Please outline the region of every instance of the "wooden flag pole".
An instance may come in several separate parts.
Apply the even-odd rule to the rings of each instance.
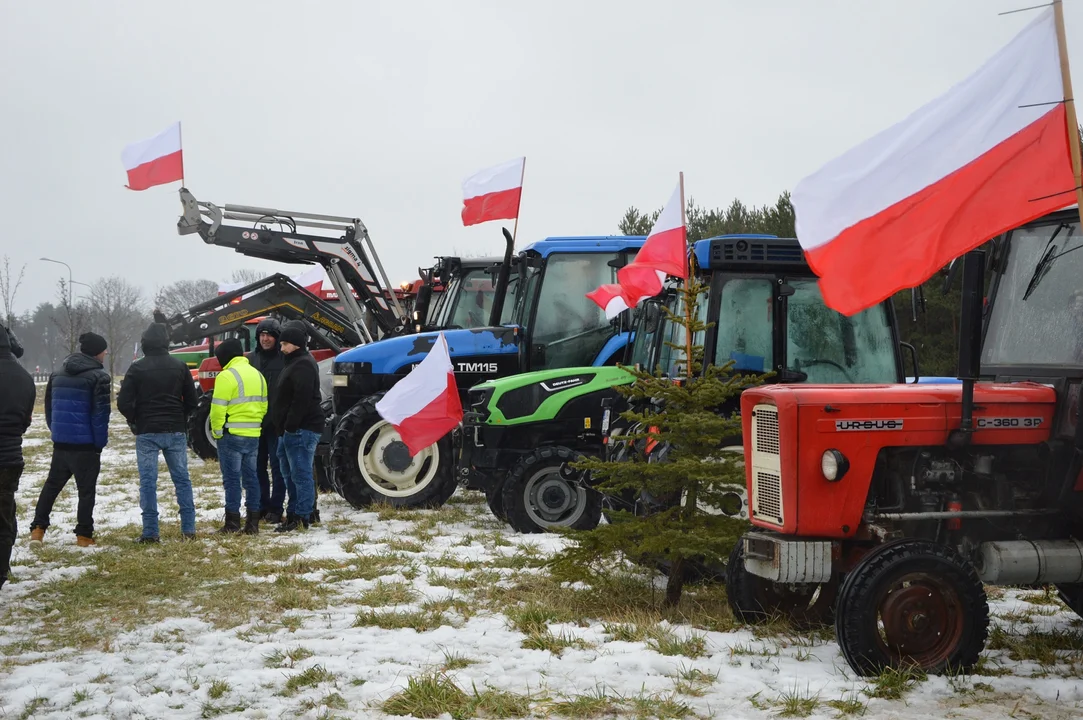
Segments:
[[[180,146],[181,156],[181,166],[182,176],[181,180],[183,189],[185,186],[184,168],[183,153],[183,144],[182,125],[182,121],[178,121],[178,138]]]
[[[1062,0],[1054,0],[1054,15],[1062,79],[1063,93],[1066,112],[1067,128],[1078,210],[1081,222],[1083,224],[1083,170],[1081,170],[1081,153],[1078,122],[1074,102],[1071,79],[1064,21]]]
[[[690,381],[693,377],[693,326],[694,318],[692,308],[694,296],[691,291],[695,282],[690,258],[686,258],[687,276],[685,283],[685,294],[686,348],[686,376]],[[682,171],[679,176],[681,223],[687,234],[687,223],[685,203],[684,176]]]
[[[515,222],[514,221],[512,237],[514,246],[517,236],[517,228],[521,205],[523,184],[525,177],[525,166],[526,158],[524,155],[521,169],[520,188],[520,198],[517,206]]]

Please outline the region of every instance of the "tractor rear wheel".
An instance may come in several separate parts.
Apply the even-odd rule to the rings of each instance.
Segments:
[[[831,623],[838,587],[837,580],[827,583],[796,586],[778,584],[752,574],[746,570],[744,562],[744,543],[742,538],[735,544],[725,567],[725,581],[728,604],[737,619],[745,624],[757,624],[769,621],[777,616],[784,617],[797,626],[803,628],[820,626]]]
[[[199,399],[196,409],[188,418],[188,432],[189,446],[202,460],[218,460],[217,443],[211,434],[209,417],[212,397],[211,393],[204,393]]]
[[[601,496],[598,492],[562,475],[561,467],[578,459],[578,454],[566,447],[556,446],[539,448],[521,457],[512,468],[503,484],[502,493],[503,511],[509,524],[520,533],[542,533],[554,527],[565,527],[577,530],[588,530],[597,526],[601,517]]]
[[[485,491],[486,500],[489,508],[495,517],[501,521],[507,523],[508,519],[503,507],[503,493],[504,481],[501,480]]]
[[[452,455],[451,438],[447,435],[412,458],[397,431],[376,412],[374,400],[366,399],[355,405],[340,418],[331,441],[331,467],[343,497],[355,508],[364,508],[378,502],[398,507],[436,508],[444,504],[456,490],[457,482]]]
[[[844,656],[854,671],[863,676],[877,675],[887,669],[915,668],[930,674],[938,674],[947,670],[966,671],[976,664],[987,639],[989,613],[985,591],[974,567],[951,547],[920,539],[903,539],[880,545],[869,552],[847,575],[840,589],[835,625],[837,640]]]

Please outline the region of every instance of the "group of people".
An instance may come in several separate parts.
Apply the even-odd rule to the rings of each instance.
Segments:
[[[315,517],[314,454],[324,426],[318,367],[307,349],[307,334],[304,325],[267,319],[257,325],[258,346],[246,356],[238,339],[229,339],[217,345],[214,352],[222,368],[215,380],[210,409],[210,431],[216,440],[224,491],[225,519],[219,533],[257,534],[261,520],[275,525],[276,533],[310,527]],[[159,543],[157,488],[159,454],[163,455],[176,493],[182,537],[190,539],[196,535],[195,508],[187,456],[188,417],[198,408],[198,393],[188,366],[168,353],[169,334],[165,325],[155,322],[141,336],[143,355],[125,373],[115,404],[135,436],[142,519],[141,543]],[[45,417],[53,445],[49,472],[38,497],[30,534],[31,547],[42,544],[55,500],[71,478],[75,478],[78,495],[76,542],[81,548],[94,545],[94,508],[102,451],[108,444],[113,380],[103,366],[108,349],[106,339],[89,331],[79,337],[79,351],[66,358],[60,370],[52,373],[45,390]],[[31,423],[37,392],[32,376],[16,361],[23,354],[13,333],[0,324],[0,587],[8,577],[11,551],[17,536],[15,497],[24,467],[22,439]],[[246,514],[243,529],[240,520],[242,487]]]

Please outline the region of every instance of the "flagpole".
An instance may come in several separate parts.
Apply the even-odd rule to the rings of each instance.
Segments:
[[[178,138],[180,146],[181,152],[181,166],[182,176],[181,180],[183,189],[185,186],[184,168],[183,157],[183,150],[182,127],[182,121],[178,121]]]
[[[1064,21],[1062,0],[1054,0],[1054,15],[1061,71],[1069,143],[1077,203],[1077,211],[1083,224],[1083,174],[1078,122],[1074,102],[1071,79]]]
[[[513,227],[512,240],[513,238],[513,248],[515,243],[517,235],[517,228],[521,205],[523,183],[525,178],[525,166],[526,158],[524,155],[521,169],[520,188],[520,198],[517,205],[516,216]]]
[[[693,320],[692,307],[693,296],[687,291],[694,285],[695,281],[691,266],[691,260],[686,257],[687,277],[685,284],[685,294],[686,348],[686,376],[690,381],[693,377],[693,337],[694,333],[692,327]],[[679,173],[681,224],[687,235],[687,223],[685,203],[684,176],[683,171]]]

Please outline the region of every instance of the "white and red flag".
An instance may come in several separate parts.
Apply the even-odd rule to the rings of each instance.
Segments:
[[[446,338],[441,332],[427,355],[408,375],[393,386],[376,405],[377,413],[395,428],[406,445],[412,457],[439,440],[456,427],[462,421],[463,413]]]
[[[525,156],[480,171],[463,181],[463,207],[461,215],[464,226],[469,226],[497,219],[518,219],[525,168]]]
[[[667,274],[687,280],[688,270],[687,232],[683,209],[683,176],[656,221],[646,240],[631,263],[617,271],[617,284],[605,284],[586,295],[604,310],[608,319],[612,319],[624,310],[635,306],[640,302],[660,293]]]
[[[1050,6],[969,77],[895,125],[856,146],[798,183],[791,195],[796,214],[796,232],[811,267],[820,277],[820,288],[827,306],[851,316],[903,290],[921,284],[953,259],[1012,228],[1073,203],[1075,183],[1067,133],[1077,131],[1067,126],[1054,8]]]
[[[180,123],[179,121],[152,138],[128,145],[122,150],[122,161],[128,177],[127,188],[138,191],[154,186],[183,180],[184,175]]]

